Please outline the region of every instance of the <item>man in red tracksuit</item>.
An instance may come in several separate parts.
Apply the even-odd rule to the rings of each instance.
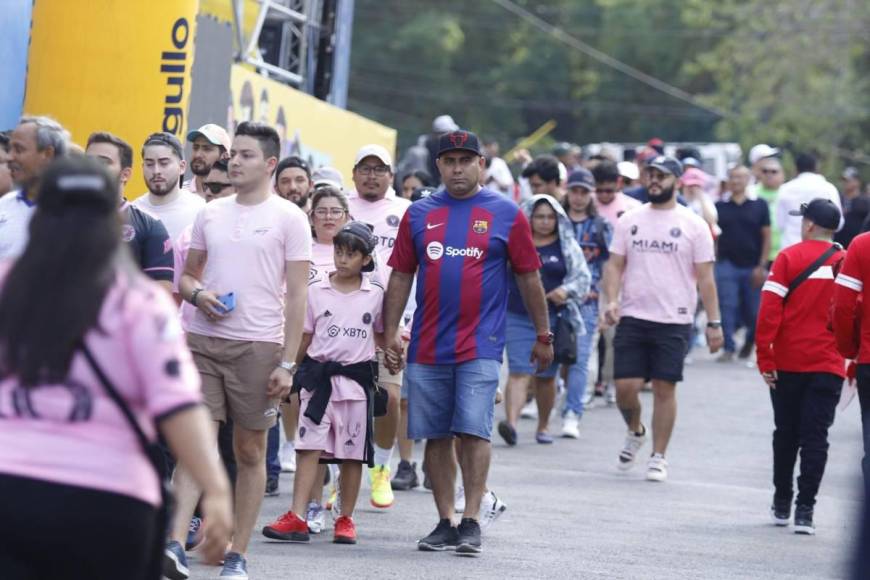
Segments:
[[[870,501],[870,312],[865,295],[866,281],[870,282],[870,232],[858,236],[851,242],[847,256],[835,282],[833,320],[833,326],[839,350],[846,358],[857,359],[857,384],[861,413],[864,444],[864,457],[862,463],[866,497]]]
[[[831,295],[834,289],[833,266],[843,259],[844,252],[831,241],[840,221],[840,211],[830,200],[814,199],[793,213],[802,216],[802,242],[786,248],[779,254],[763,287],[756,334],[758,368],[769,387],[774,414],[775,429],[773,433],[773,479],[775,490],[771,511],[775,524],[782,526],[789,525],[795,464],[799,451],[801,461],[794,521],[796,533],[814,534],[813,509],[826,464],[828,451],[828,428],[832,425],[845,373],[845,360],[837,351],[834,334],[828,328]]]

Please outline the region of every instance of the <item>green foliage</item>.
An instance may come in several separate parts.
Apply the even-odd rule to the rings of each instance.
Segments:
[[[410,145],[419,134],[428,132],[433,117],[448,112],[462,125],[500,139],[506,148],[552,117],[559,124],[552,138],[576,142],[613,141],[643,141],[654,135],[669,140],[735,140],[746,146],[765,141],[797,148],[868,150],[868,73],[870,69],[870,4],[864,0],[550,0],[516,0],[519,5],[585,43],[645,73],[698,97],[699,101],[729,113],[723,117],[652,88],[589,57],[490,0],[357,0],[349,107],[399,129],[401,148]]]

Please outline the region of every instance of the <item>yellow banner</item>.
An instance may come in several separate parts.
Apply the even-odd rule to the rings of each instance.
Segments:
[[[351,187],[351,172],[356,153],[361,146],[368,144],[379,144],[394,154],[396,143],[396,131],[353,113],[341,109],[280,83],[267,79],[239,65],[233,65],[231,76],[232,103],[230,111],[230,126],[234,127],[244,120],[256,120],[272,125],[277,129],[282,139],[282,156],[293,154],[300,155],[311,163],[313,167],[328,165],[334,166],[342,172],[346,187]]]
[[[127,141],[134,149],[134,174],[128,187],[130,194],[143,191],[140,149],[147,135],[156,131],[169,131],[184,141],[191,82],[190,73],[193,62],[195,30],[198,0],[152,0],[147,2],[108,0],[36,0],[34,4],[25,107],[25,113],[52,116],[69,129],[75,142],[84,147],[90,132],[111,131]]]

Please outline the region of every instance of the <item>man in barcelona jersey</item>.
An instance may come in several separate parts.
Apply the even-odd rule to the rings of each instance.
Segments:
[[[531,357],[541,370],[552,364],[553,352],[546,302],[538,271],[540,264],[527,219],[515,204],[499,193],[478,186],[485,164],[476,134],[459,130],[440,135],[437,164],[445,188],[410,206],[402,218],[389,264],[391,269],[385,308],[385,328],[389,367],[400,367],[402,350],[398,327],[416,273],[417,278],[416,307],[408,355],[408,438],[427,439],[425,458],[440,519],[434,531],[417,543],[420,551],[456,550],[457,554],[474,555],[481,553],[480,527],[477,519],[489,469],[494,405],[505,338],[505,318],[509,275],[514,275],[538,336]],[[454,528],[454,484],[456,469],[453,454],[453,437],[462,439],[459,461],[466,501],[465,518]]]

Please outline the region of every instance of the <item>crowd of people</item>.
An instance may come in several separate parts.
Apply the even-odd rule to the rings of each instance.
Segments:
[[[813,509],[827,458],[827,435],[844,380],[861,398],[865,451],[870,449],[870,330],[862,304],[865,277],[870,277],[870,206],[857,169],[846,168],[841,191],[822,176],[812,153],[794,153],[795,176],[786,181],[782,150],[760,143],[721,180],[705,172],[699,149],[670,147],[656,138],[619,159],[566,143],[537,158],[522,149],[508,163],[498,149],[443,114],[397,164],[387,149],[374,143],[360,147],[348,182],[335,167],[314,167],[300,156],[282,158],[279,134],[264,123],[242,122],[232,134],[211,123],[186,134],[191,154],[173,133],[155,132],[135,149],[120,136],[97,130],[78,148],[62,126],[48,117],[25,117],[0,139],[0,331],[0,490],[28,501],[3,503],[0,557],[6,578],[102,576],[107,565],[115,578],[189,578],[188,551],[198,549],[205,561],[222,565],[221,578],[247,579],[247,556],[264,497],[279,494],[281,472],[295,472],[288,510],[260,531],[268,539],[304,544],[325,531],[331,510],[335,544],[356,544],[355,508],[366,476],[372,507],[389,510],[399,492],[423,485],[433,493],[439,521],[417,548],[480,555],[483,533],[508,507],[487,485],[493,428],[510,448],[519,444],[518,421],[536,417],[535,444],[579,438],[583,415],[599,398],[620,411],[626,431],[613,463],[625,472],[638,464],[648,438],[645,479],[668,480],[667,450],[676,418],[676,388],[696,346],[705,344],[718,363],[755,365],[770,389],[775,426],[772,516],[779,526],[794,522],[796,532],[814,534]],[[147,192],[128,202],[134,158],[140,162]],[[96,532],[117,542],[108,555],[88,548]],[[652,422],[644,425],[640,391],[652,390]],[[420,477],[413,446],[426,440]],[[495,424],[496,405],[503,401],[505,419]],[[59,558],[43,557],[48,539]],[[500,386],[503,357],[508,381]]]

